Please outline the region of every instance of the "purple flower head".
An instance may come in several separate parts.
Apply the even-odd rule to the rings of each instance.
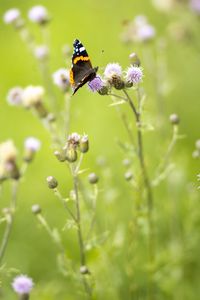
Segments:
[[[19,19],[21,14],[19,10],[15,8],[11,8],[13,9],[8,9],[10,10],[6,11],[3,17],[4,22],[7,24],[12,24],[16,23]]]
[[[95,78],[88,83],[88,88],[89,86],[90,91],[95,92],[97,92],[102,89],[103,85],[103,82],[100,76],[96,76]]]
[[[132,67],[129,67],[126,73],[126,79],[129,83],[130,82],[134,84],[137,84],[141,82],[142,81],[143,73],[141,68],[134,66],[130,66]]]
[[[70,86],[69,79],[69,71],[67,69],[61,68],[54,72],[52,76],[54,84],[58,86],[61,90],[66,91],[69,86]]]
[[[122,69],[120,65],[117,63],[109,63],[106,67],[104,71],[104,75],[107,79],[111,79],[114,75],[115,76],[121,77],[122,73]]]
[[[28,137],[25,141],[24,143],[25,149],[29,150],[33,152],[37,152],[40,148],[41,146],[41,142],[36,138],[32,137]]]
[[[29,19],[33,22],[37,23],[42,24],[46,23],[49,19],[47,10],[44,6],[40,5],[38,5],[33,7],[29,10],[28,15]]]
[[[146,24],[138,28],[138,33],[137,31],[138,39],[143,42],[150,40],[154,38],[156,33],[154,27],[148,24]]]
[[[10,89],[7,96],[7,100],[10,105],[12,105],[17,106],[22,104],[22,99],[23,89],[20,87],[15,87],[11,89]]]
[[[200,14],[200,0],[190,0],[190,6],[192,10],[198,14]]]
[[[15,277],[12,283],[12,286],[14,290],[17,294],[29,294],[32,289],[34,284],[32,279],[25,275],[20,275],[16,277]]]

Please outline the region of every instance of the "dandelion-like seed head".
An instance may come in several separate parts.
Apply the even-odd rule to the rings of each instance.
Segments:
[[[103,88],[104,84],[100,76],[96,76],[95,78],[88,83],[88,88],[89,86],[90,91],[94,92],[98,92],[99,91]]]
[[[49,53],[49,48],[45,45],[39,45],[41,46],[37,46],[35,49],[34,54],[37,59],[42,61],[43,60],[44,60],[48,57]]]
[[[16,8],[11,8],[13,9],[8,9],[10,10],[6,11],[3,17],[4,22],[7,24],[14,24],[19,20],[21,15],[20,11]]]
[[[22,95],[22,101],[24,106],[28,108],[29,108],[37,104],[38,103],[42,102],[42,99],[44,95],[45,91],[43,87],[41,86],[32,86],[30,85],[25,88]]]
[[[41,147],[41,143],[37,138],[33,137],[28,137],[25,141],[24,143],[25,149],[29,150],[33,152],[37,152],[40,148]]]
[[[104,71],[104,75],[106,79],[112,79],[113,76],[121,77],[122,75],[122,70],[121,66],[117,63],[109,63],[106,67]]]
[[[15,161],[17,156],[17,150],[12,140],[8,140],[0,144],[0,162],[4,163],[11,162]]]
[[[126,72],[126,80],[131,83],[136,84],[140,83],[142,80],[143,76],[143,72],[141,68],[136,66],[130,66]]]
[[[12,283],[13,290],[18,294],[21,295],[26,294],[30,294],[30,292],[32,289],[34,285],[33,280],[29,277],[25,275],[20,275],[16,277],[15,277]]]
[[[17,106],[22,104],[22,99],[23,89],[20,87],[14,87],[8,91],[7,100],[10,105]]]
[[[59,69],[55,72],[54,72],[52,76],[54,84],[58,86],[61,90],[66,91],[70,86],[69,75],[69,71],[67,69],[61,68],[62,69]]]
[[[40,5],[38,5],[33,7],[29,10],[28,15],[29,19],[33,22],[40,24],[44,24],[48,22],[49,20],[49,18],[47,10],[44,6]]]

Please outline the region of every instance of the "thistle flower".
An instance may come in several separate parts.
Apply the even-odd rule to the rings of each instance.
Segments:
[[[139,27],[137,33],[137,37],[140,42],[145,42],[150,40],[154,38],[156,34],[155,28],[151,25],[149,24],[144,24],[143,26]]]
[[[24,156],[25,157],[23,157],[26,162],[31,162],[33,159],[36,152],[40,149],[41,143],[39,140],[33,137],[29,137],[25,140],[24,145],[25,151]]]
[[[95,92],[96,92],[100,91],[103,87],[104,85],[102,80],[100,76],[96,76],[95,78],[88,83],[88,88],[89,86],[90,91]]]
[[[29,11],[28,14],[29,19],[33,22],[36,23],[37,23],[41,25],[42,25],[48,22],[49,20],[49,18],[47,10],[44,6],[40,5],[32,7]]]
[[[190,7],[195,13],[200,14],[200,0],[190,0]]]
[[[68,136],[67,141],[67,145],[69,146],[73,146],[75,149],[78,145],[79,147],[80,138],[81,138],[79,134],[77,133],[72,133],[72,134]]]
[[[33,280],[27,276],[25,275],[20,275],[16,277],[15,277],[12,283],[13,290],[18,294],[21,295],[29,295],[34,285]]]
[[[1,173],[1,177],[9,178],[10,177],[14,179],[19,179],[20,175],[18,168],[16,164],[17,152],[17,150],[12,140],[8,140],[0,144],[0,163]]]
[[[22,88],[17,86],[13,88],[8,91],[7,100],[9,104],[14,106],[18,106],[22,104],[22,98],[23,90]]]
[[[126,72],[126,78],[127,82],[135,84],[137,84],[141,82],[143,77],[143,73],[141,68],[139,67],[134,66],[130,66]]]
[[[6,24],[16,24],[19,19],[20,21],[21,14],[19,10],[15,8],[11,8],[13,9],[8,9],[10,10],[6,11],[3,17],[3,19]]]
[[[25,107],[29,108],[40,102],[41,102],[45,92],[43,87],[41,86],[32,86],[30,85],[25,88],[22,95],[22,101]]]
[[[106,79],[110,79],[114,76],[116,76],[121,77],[122,75],[122,70],[121,66],[117,63],[109,63],[106,67],[104,71],[104,75]]]
[[[61,90],[66,91],[70,86],[69,75],[69,71],[67,69],[61,68],[62,69],[59,69],[55,72],[54,72],[52,76],[54,84],[58,86]]]
[[[8,140],[0,144],[0,162],[6,163],[5,162],[15,161],[17,156],[17,150],[12,140]]]
[[[37,59],[41,61],[45,60],[48,57],[49,53],[49,48],[45,45],[39,45],[41,46],[37,46],[34,51],[34,54]]]
[[[152,3],[156,9],[161,10],[159,11],[167,12],[171,10],[173,8],[175,0],[152,0]]]
[[[41,146],[41,142],[36,138],[32,137],[28,137],[25,141],[24,146],[26,147],[24,148],[33,152],[37,152],[40,148]]]

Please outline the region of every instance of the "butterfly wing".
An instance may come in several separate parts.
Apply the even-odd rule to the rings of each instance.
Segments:
[[[70,71],[70,82],[72,87],[74,91],[73,94],[82,86],[87,82],[93,79],[96,75],[97,69],[99,68],[92,68],[92,63],[91,65],[90,59],[86,50],[82,43],[79,40],[75,40],[73,46],[74,46],[74,50],[72,58],[72,67]]]

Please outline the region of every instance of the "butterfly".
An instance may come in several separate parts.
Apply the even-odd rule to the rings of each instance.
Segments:
[[[93,68],[90,59],[86,50],[82,43],[77,39],[76,39],[73,44],[74,50],[72,57],[72,66],[70,70],[70,83],[73,89],[73,94],[75,94],[79,88],[83,86],[85,83],[89,82],[95,78],[98,67]]]

